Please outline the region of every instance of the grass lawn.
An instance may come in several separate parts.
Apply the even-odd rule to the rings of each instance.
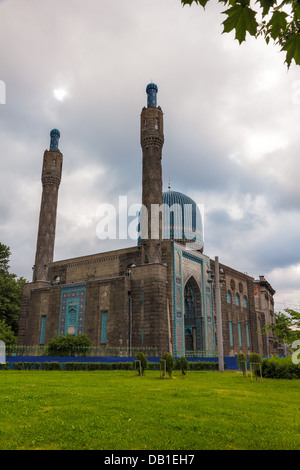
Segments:
[[[173,378],[159,379],[159,372],[147,371],[144,377],[135,376],[133,371],[96,371],[92,372],[58,371],[0,371],[0,450],[54,449],[77,450],[85,449],[108,450],[179,450],[282,449],[287,450],[300,449],[300,380],[265,379],[261,382],[255,382],[234,372],[189,372],[186,378],[177,373]]]

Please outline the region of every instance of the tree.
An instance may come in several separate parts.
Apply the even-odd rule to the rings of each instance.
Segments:
[[[290,345],[295,341],[300,339],[300,313],[293,310],[287,308],[284,313],[281,312],[275,313],[275,324],[266,324],[262,330],[261,330],[263,334],[268,334],[272,332],[275,336],[276,340]]]
[[[8,266],[10,256],[11,256],[10,248],[0,242],[0,276],[8,273],[9,265]]]
[[[6,347],[7,346],[13,346],[17,344],[17,338],[10,326],[8,326],[4,320],[0,320],[0,341],[4,341]]]
[[[262,36],[268,45],[271,39],[281,47],[281,51],[285,51],[287,67],[291,67],[290,66],[293,59],[297,65],[300,65],[300,0],[283,0],[279,5],[276,0],[257,0],[255,4],[259,6],[255,9],[250,6],[250,0],[217,0],[226,7],[229,7],[222,13],[226,15],[226,19],[222,23],[224,28],[223,33],[228,33],[235,29],[235,37],[240,44],[246,40],[246,32],[255,37]],[[182,5],[191,5],[194,3],[201,5],[204,9],[209,0],[181,0]]]
[[[16,336],[18,332],[19,315],[23,289],[26,280],[22,277],[18,279],[16,275],[9,272],[9,258],[11,254],[10,248],[0,242],[0,320],[4,320],[7,325],[11,327]]]
[[[139,361],[140,361],[140,369],[141,375],[144,375],[146,369],[147,370],[149,368],[149,364],[147,359],[143,352],[139,352],[136,357],[136,360]]]
[[[165,353],[165,354],[161,356],[161,360],[167,361],[166,362],[166,371],[170,377],[172,376],[172,372],[174,368],[175,362],[175,360],[173,356],[169,353]]]
[[[175,362],[175,369],[180,370],[181,370],[182,374],[182,375],[186,375],[188,371],[189,367],[189,363],[187,359],[184,357],[179,357],[181,358],[177,358]]]

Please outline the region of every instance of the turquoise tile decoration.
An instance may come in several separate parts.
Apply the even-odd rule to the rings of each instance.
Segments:
[[[156,84],[152,83],[151,83],[146,86],[147,99],[147,106],[148,108],[152,107],[155,108],[157,107],[157,98],[158,88]]]
[[[60,314],[59,333],[60,335],[73,334],[75,335],[80,334],[84,334],[84,323],[85,305],[86,289],[84,285],[79,286],[63,287],[61,290],[61,301]]]
[[[58,151],[58,147],[59,143],[60,133],[58,129],[52,129],[50,133],[50,150],[54,151]]]

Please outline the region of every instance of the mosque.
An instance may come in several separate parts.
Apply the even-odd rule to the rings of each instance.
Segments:
[[[44,345],[56,335],[79,335],[85,333],[95,347],[104,348],[128,349],[129,354],[134,350],[151,348],[158,355],[169,352],[176,357],[212,357],[217,355],[217,338],[215,285],[213,281],[215,273],[215,261],[204,253],[203,224],[201,213],[197,204],[188,196],[172,190],[162,192],[162,151],[164,140],[162,108],[157,105],[158,86],[151,82],[146,88],[147,104],[141,111],[140,130],[142,153],[142,209],[140,215],[138,241],[133,247],[57,261],[53,261],[58,195],[62,172],[63,156],[59,149],[60,132],[54,128],[50,134],[50,148],[44,152],[42,172],[42,194],[33,278],[24,288],[20,317],[18,344],[23,345]],[[222,278],[221,290],[222,333],[224,356],[234,356],[242,352],[246,354],[256,352],[262,355],[276,354],[276,345],[272,336],[263,336],[259,331],[265,324],[274,322],[274,289],[262,275],[257,280],[228,266],[219,264]]]

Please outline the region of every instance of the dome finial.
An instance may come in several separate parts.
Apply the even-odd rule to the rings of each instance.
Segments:
[[[169,181],[168,188],[170,192],[171,188],[170,178]]]

